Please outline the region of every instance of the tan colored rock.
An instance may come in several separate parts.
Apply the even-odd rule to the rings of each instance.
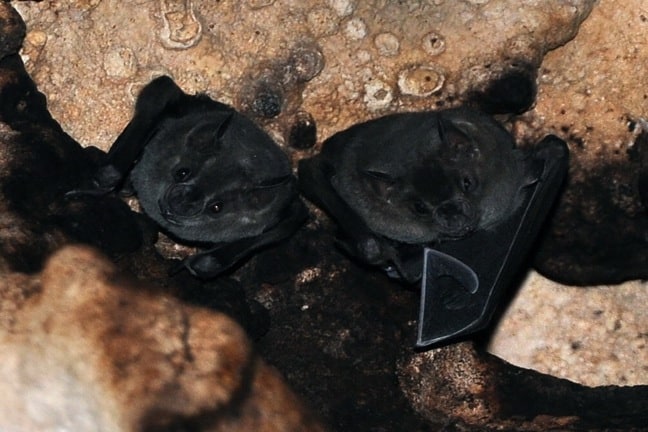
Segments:
[[[648,42],[648,36],[645,31],[648,24],[648,13],[645,9],[645,3],[640,0],[625,1],[622,7],[614,0],[602,0],[581,27],[576,37],[568,44],[548,53],[540,69],[538,98],[535,109],[525,115],[517,132],[524,137],[539,136],[551,131],[565,137],[568,141],[572,154],[586,169],[604,162],[621,161],[627,158],[626,151],[633,143],[637,132],[630,123],[648,115],[645,83],[648,78],[648,72],[645,67],[648,57],[645,47]],[[585,170],[577,174],[587,175]]]
[[[2,277],[0,284],[0,385],[2,397],[0,405],[0,429],[8,431],[86,430],[119,431],[157,430],[172,426],[211,431],[281,431],[324,430],[310,416],[277,374],[254,355],[242,329],[223,314],[186,306],[171,298],[119,276],[112,265],[92,250],[79,247],[67,247],[53,256],[40,276],[29,277],[17,274]]]
[[[648,44],[648,13],[642,0],[625,1],[622,7],[613,0],[602,0],[583,24],[573,41],[547,54],[540,68],[538,97],[536,107],[516,122],[513,129],[520,139],[534,140],[552,131],[567,140],[576,168],[570,174],[579,179],[592,174],[594,168],[605,164],[624,163],[639,131],[634,125],[637,120],[648,115],[646,84],[648,80],[648,52],[645,48]],[[648,295],[645,282],[629,282],[621,286],[600,287],[584,289],[560,286],[533,274],[512,304],[491,344],[490,350],[517,365],[532,368],[593,386],[607,384],[631,385],[648,384],[648,310],[640,305],[648,305]],[[607,185],[611,189],[624,187],[621,179],[608,176]]]
[[[639,385],[648,383],[648,350],[647,346],[648,312],[642,305],[648,304],[648,283],[639,281],[629,282],[619,286],[604,286],[585,289],[557,285],[533,273],[511,305],[496,332],[490,346],[490,351],[521,367],[533,368],[547,374],[570,379],[592,386],[598,386],[613,383],[620,385]]]
[[[290,106],[275,120],[262,122],[282,144],[297,110],[309,111],[317,121],[320,140],[352,124],[388,112],[430,108],[440,104],[457,103],[469,89],[475,88],[519,63],[538,65],[546,52],[570,40],[595,3],[591,0],[573,0],[562,2],[495,0],[477,2],[420,0],[406,2],[337,0],[216,2],[204,0],[177,1],[161,0],[126,5],[117,0],[91,2],[51,2],[15,4],[28,23],[29,33],[23,55],[40,89],[48,95],[53,116],[80,142],[107,149],[129,118],[137,89],[156,75],[170,73],[187,92],[204,91],[226,102],[236,102],[267,64],[286,58],[293,47],[308,41],[320,47],[327,66],[300,90],[300,105]],[[417,64],[439,74],[432,86],[398,84]]]
[[[527,370],[516,368],[498,358],[476,350],[472,342],[463,342],[413,355],[401,364],[401,388],[417,411],[432,422],[457,423],[460,430],[504,430],[544,432],[550,430],[599,431],[612,430],[645,430],[646,387],[584,387],[569,381]]]
[[[569,139],[575,157],[584,164],[623,157],[636,132],[628,130],[628,121],[645,115],[645,8],[641,0],[625,1],[622,6],[612,0],[555,2],[502,0],[457,1],[425,0],[404,2],[316,0],[306,2],[255,0],[241,2],[181,1],[152,1],[126,7],[118,0],[86,2],[48,2],[15,4],[27,21],[29,30],[22,54],[40,89],[48,95],[51,111],[69,133],[83,143],[107,148],[128,120],[137,90],[154,75],[168,72],[189,92],[204,91],[226,102],[235,103],[262,65],[285,59],[295,44],[309,41],[322,48],[325,68],[302,87],[289,112],[262,124],[282,143],[291,125],[293,112],[309,111],[317,121],[319,141],[356,122],[385,113],[458,104],[465,93],[521,61],[537,66],[542,62],[537,107],[512,126],[518,140],[533,141],[550,131]],[[585,348],[599,351],[615,333],[604,334],[580,350],[559,347],[560,359],[528,352],[542,352],[542,342],[519,342],[514,333],[500,332],[495,345],[514,347],[496,349],[516,363],[556,373],[584,383],[617,382],[648,382],[648,373],[635,362],[617,364],[618,373],[596,373],[597,362],[583,368]],[[598,334],[598,324],[585,315],[571,314],[557,305],[533,321],[515,320],[520,335],[543,323],[547,336],[565,329],[550,327],[558,310],[573,327],[594,325],[590,334]],[[413,66],[428,67],[440,76],[441,87],[407,86]],[[645,356],[645,346],[633,339],[626,343],[620,338],[603,358],[631,359],[635,352]],[[601,304],[635,313],[636,304],[621,295],[601,298]],[[554,284],[543,280],[547,294],[538,296],[523,288],[519,293],[549,304],[563,295],[550,296]],[[386,50],[374,42],[382,34],[392,34],[398,42],[398,50]],[[571,304],[576,305],[585,294],[574,291]],[[619,351],[635,342],[639,351]],[[578,29],[593,7],[595,12]],[[644,323],[642,316],[628,321]],[[308,152],[297,152],[296,159]],[[579,152],[578,141],[585,145]]]

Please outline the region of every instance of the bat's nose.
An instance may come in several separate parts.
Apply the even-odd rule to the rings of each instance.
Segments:
[[[174,185],[168,192],[165,197],[166,207],[170,212],[171,214],[184,217],[188,217],[193,216],[199,213],[203,210],[205,198],[204,194],[196,187],[192,185]]]
[[[475,228],[476,216],[472,206],[467,201],[454,199],[446,201],[437,207],[434,212],[435,221],[440,225],[447,234],[454,236],[462,236],[467,234]]]

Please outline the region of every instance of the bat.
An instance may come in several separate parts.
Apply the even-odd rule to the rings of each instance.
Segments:
[[[510,225],[516,216],[517,228],[533,218],[532,231],[536,232],[542,218],[530,217],[550,207],[555,194],[545,193],[546,185],[554,193],[566,169],[566,145],[556,137],[547,138],[534,152],[517,149],[511,135],[488,115],[468,108],[448,110],[394,114],[355,125],[325,140],[320,154],[299,163],[299,182],[304,196],[325,210],[338,224],[342,233],[338,242],[347,253],[365,263],[381,268],[391,277],[413,284],[422,278],[425,286],[420,325],[419,345],[428,344],[427,336],[437,330],[426,316],[432,306],[426,300],[432,297],[430,284],[435,283],[433,263],[443,260],[429,250],[441,252],[446,245],[453,245],[451,260],[438,267],[460,282],[453,284],[476,292],[476,286],[504,287],[493,276],[459,264],[464,256],[480,255],[479,251],[508,250],[512,241],[517,252],[525,251],[533,236],[527,235],[510,238],[501,227]],[[506,256],[495,255],[499,259],[489,263],[511,274],[520,266],[504,263]],[[547,158],[561,161],[551,182],[546,181]],[[473,307],[468,314],[479,321],[483,311]],[[463,242],[481,236],[485,243]],[[533,195],[541,183],[543,193]],[[488,321],[492,313],[491,309],[481,323]]]
[[[419,318],[416,347],[423,348],[472,333],[487,327],[496,309],[501,295],[514,280],[531,248],[560,190],[568,168],[568,151],[565,142],[551,134],[535,146],[529,157],[536,164],[541,165],[542,169],[535,183],[524,188],[524,201],[511,215],[492,229],[480,230],[460,240],[438,244],[435,249],[424,247]]]
[[[526,169],[524,152],[515,148],[511,135],[491,118],[475,110],[458,109],[445,111],[394,114],[359,124],[336,134],[324,142],[322,150],[317,156],[299,163],[300,185],[305,196],[322,207],[337,221],[345,235],[342,246],[353,255],[370,264],[390,267],[394,266],[405,280],[418,280],[420,275],[410,275],[406,268],[400,266],[401,245],[433,244],[445,240],[461,238],[478,229],[486,229],[495,225],[518,207],[523,199],[520,192],[524,185],[535,182],[535,174]]]
[[[120,189],[130,182],[144,213],[176,241],[203,246],[206,250],[185,259],[177,270],[185,268],[192,274],[201,278],[215,277],[230,269],[257,249],[290,236],[305,220],[307,212],[299,197],[295,181],[287,157],[271,138],[250,120],[229,106],[201,94],[188,96],[167,75],[154,80],[143,88],[136,102],[134,116],[110,148],[105,161],[95,174],[90,187],[70,191],[69,196],[106,194]]]

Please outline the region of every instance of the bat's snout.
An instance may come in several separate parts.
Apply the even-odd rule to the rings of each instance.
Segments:
[[[455,199],[453,200],[448,200],[438,206],[434,211],[434,219],[441,227],[445,234],[454,237],[462,237],[470,233],[475,229],[478,218],[473,206],[468,201]]]
[[[195,216],[202,212],[204,207],[205,197],[203,193],[196,187],[192,185],[181,185],[174,185],[168,190],[163,199],[159,201],[160,210],[163,216],[168,220],[173,223],[174,217],[185,218]]]

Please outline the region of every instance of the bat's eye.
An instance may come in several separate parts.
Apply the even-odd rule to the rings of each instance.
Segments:
[[[223,207],[223,203],[221,202],[214,202],[216,203],[212,203],[209,207],[209,209],[213,214],[217,214],[221,212]]]
[[[475,178],[473,176],[469,175],[464,175],[461,180],[461,187],[464,192],[471,192],[475,190],[477,186],[477,182]]]
[[[187,168],[179,168],[174,174],[174,178],[176,182],[181,182],[187,180],[190,176],[191,174],[191,170]]]
[[[430,208],[426,203],[421,200],[415,200],[412,205],[412,207],[415,213],[419,215],[427,215],[431,213],[431,209]]]

